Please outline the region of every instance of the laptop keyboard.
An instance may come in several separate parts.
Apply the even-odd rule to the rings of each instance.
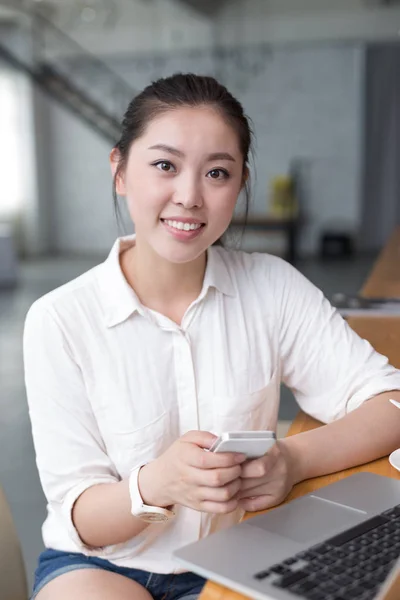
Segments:
[[[265,581],[298,597],[310,600],[372,600],[390,571],[400,554],[400,505],[391,509],[325,541],[255,574],[256,579]]]

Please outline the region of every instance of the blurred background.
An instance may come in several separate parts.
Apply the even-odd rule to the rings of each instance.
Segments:
[[[8,498],[22,545],[28,579],[31,584],[35,563],[42,546],[40,528],[45,516],[45,503],[36,470],[23,381],[21,341],[25,314],[35,299],[102,261],[119,232],[113,211],[108,155],[118,136],[120,119],[131,98],[152,80],[180,71],[214,75],[238,97],[253,122],[256,139],[252,179],[253,195],[248,225],[242,241],[243,249],[272,252],[286,257],[329,296],[335,292],[358,293],[376,257],[400,218],[400,0],[103,0],[0,1],[0,483]],[[280,416],[282,434],[298,410],[291,394],[283,389]],[[241,232],[242,216],[239,205],[233,229]]]

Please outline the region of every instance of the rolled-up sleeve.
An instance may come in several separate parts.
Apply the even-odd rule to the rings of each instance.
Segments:
[[[24,333],[24,357],[25,381],[35,449],[40,480],[51,511],[61,516],[71,539],[86,555],[92,552],[98,555],[100,549],[90,549],[82,542],[72,520],[72,508],[79,496],[87,489],[93,485],[116,482],[120,480],[115,467],[108,456],[86,393],[83,376],[55,314],[49,308],[41,306],[40,301],[32,306],[26,318]],[[103,554],[111,553],[116,546],[102,549]]]
[[[310,415],[326,423],[339,418],[358,407],[365,401],[380,393],[400,389],[400,372],[388,363],[388,359],[374,350],[369,342],[359,337],[318,289],[290,265],[286,264],[283,268],[284,276],[280,278],[276,287],[277,301],[279,307],[280,347],[282,380],[293,392],[301,408]]]

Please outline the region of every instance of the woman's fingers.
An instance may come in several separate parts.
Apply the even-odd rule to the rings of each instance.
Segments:
[[[193,444],[188,444],[186,455],[186,460],[190,466],[200,469],[211,469],[226,468],[241,464],[246,460],[246,456],[243,454],[228,452],[222,453],[216,453],[207,451]]]
[[[239,507],[248,512],[253,512],[263,510],[275,506],[280,503],[282,499],[278,497],[272,495],[266,494],[268,495],[263,495],[252,497],[240,499],[238,503]]]
[[[240,488],[240,481],[241,480],[237,479],[233,481],[222,487],[199,487],[199,495],[202,501],[208,501],[224,503],[228,502],[236,496],[238,495]]]
[[[241,473],[241,468],[239,464],[231,467],[214,469],[201,469],[191,468],[191,477],[194,483],[200,486],[212,488],[218,488],[226,485],[235,480],[239,480]]]
[[[270,452],[263,456],[259,458],[247,461],[242,467],[242,472],[241,477],[244,479],[250,478],[248,479],[262,478],[266,476],[273,468],[277,460],[278,454],[275,452],[270,451]]]
[[[227,514],[234,511],[238,508],[238,500],[234,499],[226,503],[221,503],[208,501],[204,501],[201,505],[200,511],[215,514]]]
[[[267,485],[275,483],[275,479],[273,472],[270,477],[265,477],[261,479],[260,478],[246,479],[241,480],[241,490],[246,493],[250,490],[260,487],[262,485],[264,486]]]

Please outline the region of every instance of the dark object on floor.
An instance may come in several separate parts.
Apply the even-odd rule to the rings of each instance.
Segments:
[[[322,232],[320,240],[320,256],[325,259],[334,258],[346,258],[354,256],[354,243],[353,238],[349,232],[343,232],[326,230]]]

